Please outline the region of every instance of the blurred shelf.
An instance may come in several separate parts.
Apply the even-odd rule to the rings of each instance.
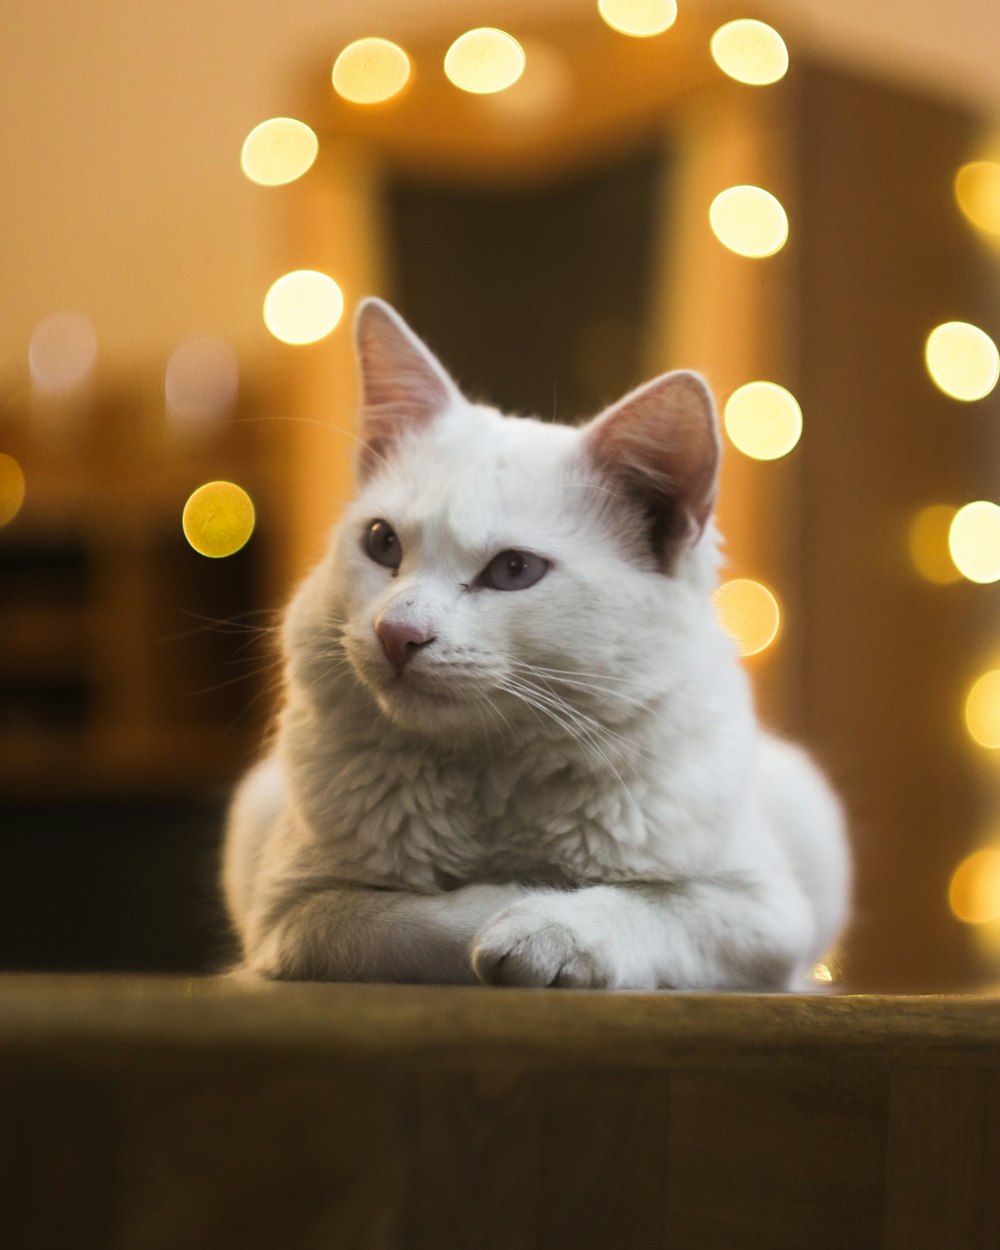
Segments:
[[[272,502],[283,487],[280,424],[242,419],[250,403],[196,438],[171,437],[155,407],[117,395],[89,397],[77,412],[54,408],[48,425],[27,405],[0,426],[0,446],[20,462],[27,482],[23,507],[13,521],[0,528],[0,580],[4,602],[0,620],[0,792],[23,797],[195,790],[227,781],[247,760],[260,733],[264,665],[240,631],[210,624],[245,618],[273,601],[271,553],[279,542]],[[218,479],[238,481],[253,497],[260,525],[247,546],[227,559],[207,560],[190,549],[180,528],[184,503],[197,486]]]

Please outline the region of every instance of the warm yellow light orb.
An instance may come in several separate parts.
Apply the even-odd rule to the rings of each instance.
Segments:
[[[200,487],[188,498],[183,511],[182,526],[186,539],[195,551],[206,557],[222,558],[233,554],[244,546],[252,534],[255,523],[255,510],[250,496],[239,485],[226,481],[214,481]]]
[[[787,48],[780,34],[766,23],[753,19],[738,19],[725,24],[715,31],[710,41],[711,54],[719,68],[730,77],[747,85],[770,85],[780,80],[787,72],[789,61]]]
[[[980,745],[989,749],[1000,749],[1000,670],[991,670],[977,679],[967,694],[964,711],[965,724],[970,736]]]
[[[754,381],[737,388],[726,403],[724,411],[724,425],[729,438],[741,452],[757,460],[775,460],[787,454],[798,444],[802,429],[802,414],[798,402],[790,392],[777,384],[765,381]]]
[[[713,594],[713,602],[722,626],[737,642],[739,653],[744,656],[754,655],[769,647],[778,634],[781,616],[778,600],[766,586],[752,579],[733,579],[722,584]]]
[[[300,345],[315,342],[329,334],[340,321],[344,307],[344,297],[339,285],[327,275],[314,270],[298,270],[284,275],[273,284],[265,297],[263,315],[268,330],[281,341],[293,345]]]
[[[710,206],[709,217],[711,228],[721,243],[734,252],[746,257],[761,258],[772,255],[783,247],[788,237],[788,221],[784,208],[774,196],[762,188],[750,185],[741,185],[728,188],[717,195]]]
[[[522,76],[526,62],[525,54],[519,42],[506,32],[492,28],[478,28],[462,34],[449,48],[444,59],[445,74],[456,87],[473,94],[492,94],[509,88]]]
[[[971,853],[955,869],[949,885],[949,905],[955,917],[967,924],[984,924],[1000,918],[1000,848],[984,847]]]
[[[950,584],[958,580],[961,576],[951,557],[949,549],[949,531],[957,511],[955,507],[943,504],[934,504],[921,509],[912,519],[909,530],[909,551],[911,560],[918,573],[928,581],[940,585]]]
[[[355,104],[372,105],[387,101],[399,93],[409,80],[411,69],[409,58],[402,48],[389,40],[377,37],[366,37],[353,42],[343,49],[336,59],[332,73],[333,87],[341,97]]]
[[[302,176],[314,164],[318,151],[318,139],[312,129],[304,123],[292,118],[280,117],[266,120],[255,127],[245,139],[241,153],[241,168],[248,178],[259,185],[270,186],[287,184]]]
[[[21,465],[11,456],[0,452],[0,526],[6,525],[16,517],[22,506],[25,495],[25,478]]]
[[[598,0],[597,7],[602,18],[609,26],[620,33],[634,37],[649,37],[663,33],[673,25],[677,17],[677,0]]]
[[[1000,163],[984,160],[967,163],[958,170],[955,180],[955,195],[961,211],[972,224],[985,233],[1000,236]]]
[[[937,326],[928,337],[925,349],[926,365],[932,379],[939,389],[951,397],[967,403],[983,398],[993,390],[1000,378],[1000,354],[993,340],[980,328],[965,322],[953,321]]]
[[[952,560],[960,573],[969,580],[982,584],[991,583],[1000,580],[1000,507],[988,501],[976,501],[965,505],[957,511],[949,527],[948,545]]]

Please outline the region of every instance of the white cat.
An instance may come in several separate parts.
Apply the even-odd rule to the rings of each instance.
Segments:
[[[720,454],[711,394],[695,374],[675,371],[645,384],[582,428],[507,417],[464,398],[436,359],[387,304],[367,299],[355,320],[362,389],[358,495],[334,530],[328,553],[294,596],[286,620],[287,691],[272,753],[244,780],[233,805],[225,859],[225,892],[249,968],[268,977],[591,987],[777,990],[800,987],[845,920],[850,876],[841,808],[807,756],[757,728],[746,677],[712,610],[718,556],[711,516]]]

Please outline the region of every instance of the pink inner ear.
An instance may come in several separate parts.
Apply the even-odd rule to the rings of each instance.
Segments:
[[[720,454],[720,442],[712,397],[701,377],[687,371],[668,373],[632,392],[592,422],[585,436],[590,456],[597,468],[623,482],[647,507],[664,515],[682,509],[685,515],[687,537],[695,542],[706,526],[714,503]]]
[[[363,478],[369,475],[403,434],[421,429],[445,409],[456,394],[455,386],[435,357],[394,310],[380,300],[367,299],[359,307],[355,324],[355,336],[361,384],[361,448],[358,467]]]

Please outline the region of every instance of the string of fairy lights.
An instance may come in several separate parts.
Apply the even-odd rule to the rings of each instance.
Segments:
[[[908,535],[911,565],[928,582],[944,585],[964,578],[979,585],[1000,582],[1000,504],[974,499],[961,505],[931,502],[914,516]],[[545,49],[494,27],[458,31],[438,66],[421,65],[422,72],[441,74],[458,91],[486,97],[511,93],[533,67],[544,68]],[[723,421],[728,440],[739,453],[760,462],[777,461],[793,452],[803,434],[803,413],[794,395],[774,381],[753,378],[735,389],[724,406]],[[347,301],[335,277],[310,268],[279,275],[263,297],[263,321],[275,339],[294,347],[321,341],[341,324]],[[959,404],[976,404],[991,395],[1000,377],[1000,353],[984,329],[961,320],[930,327],[923,348],[924,364],[932,384]],[[791,226],[780,200],[764,186],[723,186],[705,208],[707,226],[721,246],[755,263],[764,263],[785,247]],[[174,352],[166,372],[166,405],[174,418],[192,425],[231,406],[238,368],[231,348],[211,340],[192,340]],[[330,72],[333,91],[352,106],[368,108],[403,99],[414,72],[414,58],[391,39],[378,35],[354,40],[339,51]],[[36,327],[28,352],[33,386],[43,393],[66,394],[85,384],[96,358],[96,330],[80,313],[53,313]],[[183,532],[194,550],[213,559],[240,551],[252,534],[256,516],[250,494],[233,482],[206,482],[191,493],[181,511]],[[319,141],[311,126],[293,117],[271,117],[256,125],[245,138],[240,159],[245,177],[263,187],[285,186],[306,174],[318,159]],[[721,73],[752,89],[779,83],[789,68],[788,48],[780,33],[764,22],[745,17],[724,23],[710,36],[710,55]],[[778,640],[783,616],[778,594],[759,580],[742,576],[723,583],[715,597],[716,609],[744,656],[760,655]],[[958,866],[948,889],[952,911],[963,922],[992,927],[1000,950],[1000,845],[981,846]],[[1000,248],[1000,162],[985,158],[965,164],[955,175],[955,197],[962,214],[979,235]],[[596,0],[595,16],[624,38],[653,39],[668,33],[678,17],[676,0]],[[1000,751],[1000,668],[992,668],[975,679],[964,700],[964,726],[982,750]],[[21,512],[28,488],[22,467],[10,454],[0,453],[0,525],[8,524]]]
[[[1000,507],[990,500],[974,500],[958,506],[938,502],[925,505],[912,520],[909,533],[910,556],[915,569],[928,582],[944,586],[964,579],[979,586],[1000,582]],[[925,361],[930,378],[943,393],[962,404],[976,404],[991,395],[1000,379],[1000,354],[992,338],[981,328],[966,322],[954,321],[935,327],[926,340]],[[976,928],[980,947],[994,958],[1000,954],[1000,835],[995,832],[960,861],[948,882],[948,903],[955,918]],[[1000,252],[1000,162],[979,159],[964,165],[955,173],[954,192],[958,208],[983,241]],[[963,707],[965,728],[972,741],[987,753],[1000,750],[1000,669],[991,668],[977,676],[966,692]]]

